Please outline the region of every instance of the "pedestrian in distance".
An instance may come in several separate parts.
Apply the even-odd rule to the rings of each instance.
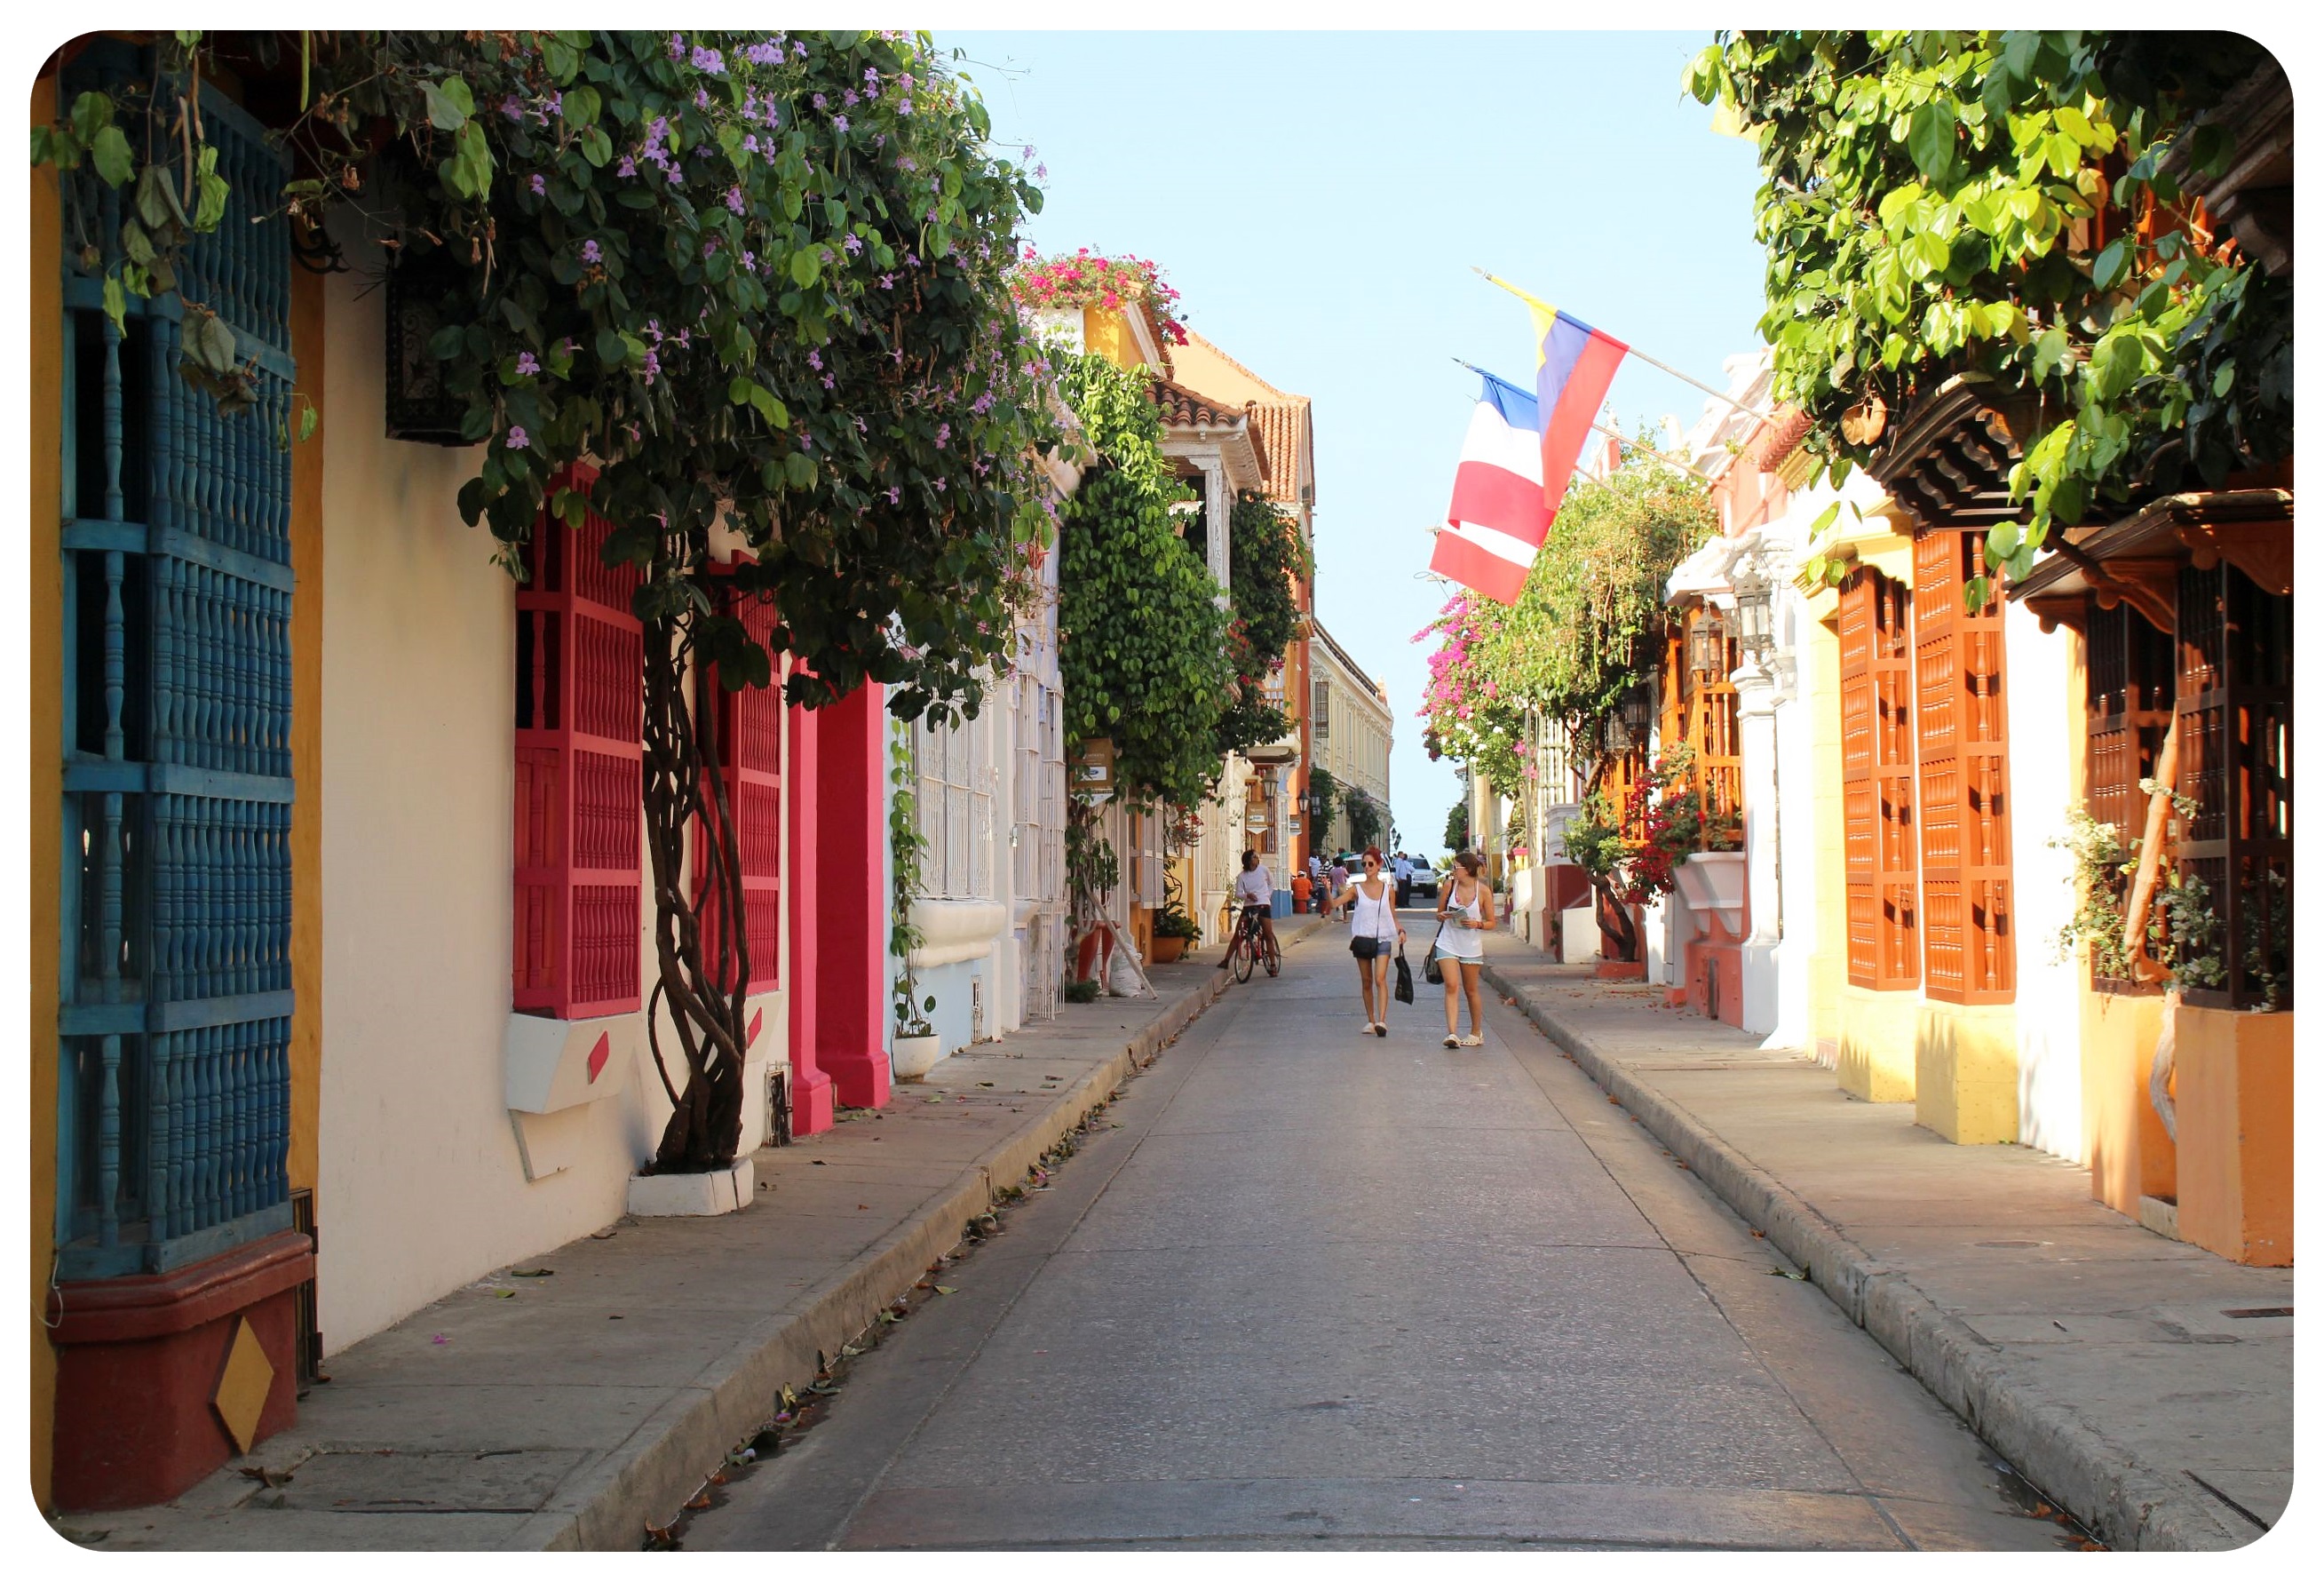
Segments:
[[[1352,909],[1351,948],[1359,970],[1366,1018],[1366,1032],[1384,1039],[1388,1032],[1385,1021],[1391,997],[1388,974],[1394,948],[1400,948],[1406,936],[1395,912],[1393,881],[1384,871],[1383,858],[1376,847],[1362,854],[1362,874],[1335,897],[1334,907]]]
[[[1409,855],[1400,850],[1394,856],[1393,868],[1397,895],[1396,904],[1400,909],[1409,906],[1412,884],[1413,866]]]
[[[1328,872],[1327,897],[1340,898],[1347,888],[1350,881],[1350,873],[1344,856],[1335,856]],[[1338,910],[1342,904],[1338,899],[1333,899],[1326,902],[1326,910]]]
[[[1443,1048],[1480,1046],[1482,1041],[1480,983],[1484,934],[1495,922],[1492,891],[1481,880],[1482,857],[1470,849],[1456,855],[1454,878],[1440,889],[1436,910],[1439,929],[1431,951],[1443,975],[1446,1031]],[[1459,1010],[1462,993],[1466,995],[1471,1032],[1465,1039],[1459,1035]]]

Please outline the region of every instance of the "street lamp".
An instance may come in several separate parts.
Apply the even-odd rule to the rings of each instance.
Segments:
[[[1772,582],[1748,560],[1734,578],[1737,637],[1742,654],[1754,659],[1761,658],[1772,645]]]

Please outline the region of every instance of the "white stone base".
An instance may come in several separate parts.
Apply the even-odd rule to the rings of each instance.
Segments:
[[[629,1214],[641,1217],[709,1216],[733,1212],[750,1204],[755,1191],[755,1171],[751,1157],[743,1156],[727,1170],[695,1174],[660,1174],[629,1178],[627,1205]]]
[[[1561,914],[1561,929],[1563,942],[1562,962],[1569,964],[1597,960],[1600,951],[1600,939],[1593,904],[1586,902],[1580,906],[1563,909]]]

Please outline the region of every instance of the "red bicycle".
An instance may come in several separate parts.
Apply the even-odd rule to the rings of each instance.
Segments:
[[[1279,946],[1262,924],[1268,910],[1256,904],[1246,904],[1241,910],[1231,945],[1228,964],[1238,983],[1249,982],[1255,966],[1264,958],[1269,977],[1279,976],[1281,962]]]

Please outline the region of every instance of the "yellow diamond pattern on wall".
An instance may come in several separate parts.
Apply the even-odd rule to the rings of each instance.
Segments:
[[[276,1371],[247,1317],[241,1319],[212,1402],[238,1452],[246,1453],[254,1443]]]

